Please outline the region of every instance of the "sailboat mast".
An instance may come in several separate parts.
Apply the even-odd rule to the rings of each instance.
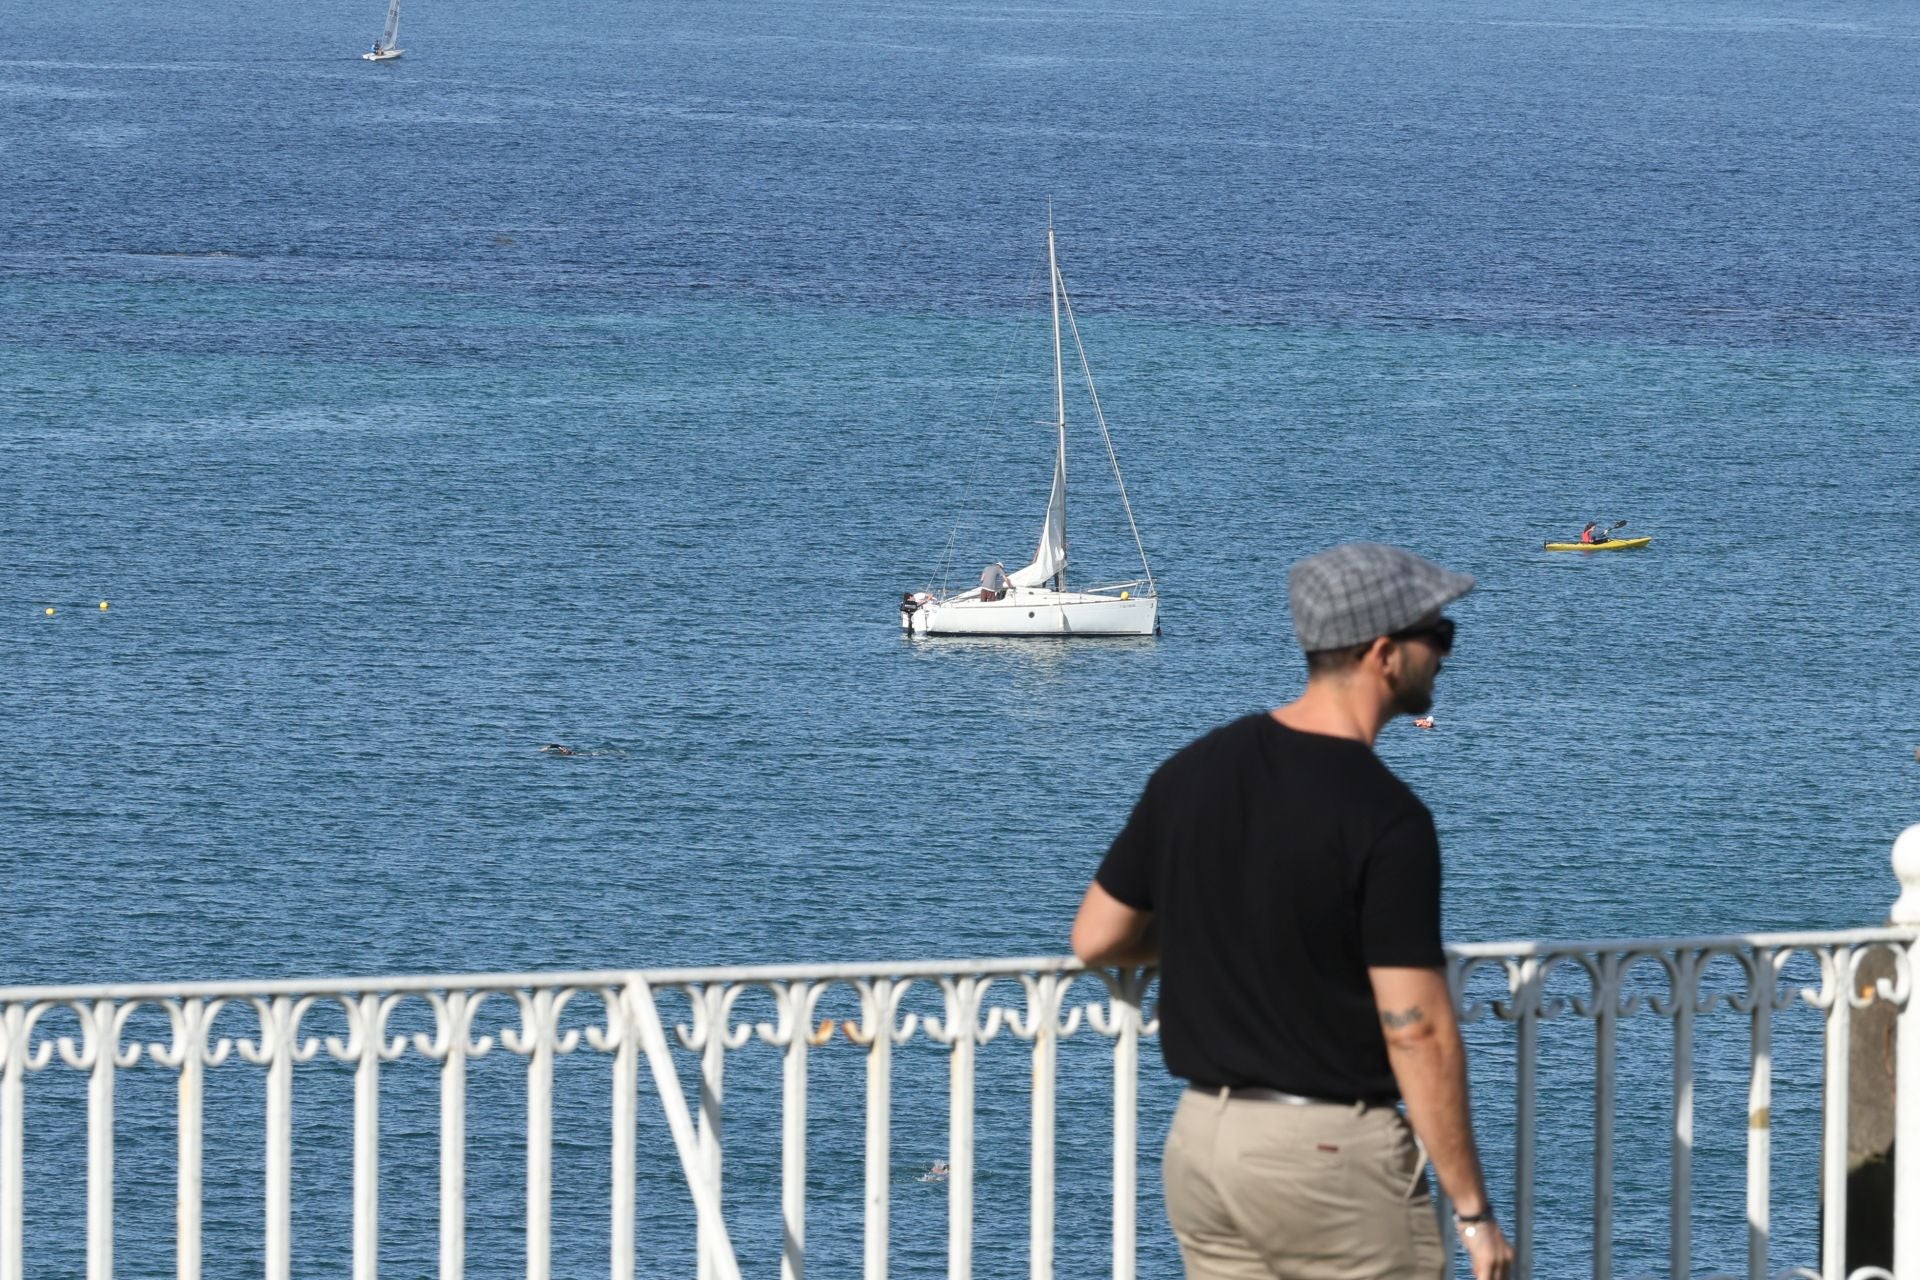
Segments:
[[[1048,243],[1056,396],[1057,455],[1056,464],[1061,486],[1059,519],[1062,566],[1055,576],[1054,590],[1065,592],[1064,561],[1066,547],[1065,456],[1066,448],[1061,326],[1060,321],[1060,276],[1057,264],[1054,233],[1049,210]]]

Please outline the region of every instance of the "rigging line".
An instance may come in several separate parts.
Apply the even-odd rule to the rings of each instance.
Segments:
[[[941,582],[940,597],[947,595],[948,577],[954,544],[959,526],[957,522],[951,529],[945,555],[941,563],[939,574]]]
[[[1107,426],[1075,319],[1071,301],[1062,281],[1061,297],[1095,415],[1109,458],[1132,534],[1146,574],[1149,592],[1157,596],[1157,587],[1147,558]]]

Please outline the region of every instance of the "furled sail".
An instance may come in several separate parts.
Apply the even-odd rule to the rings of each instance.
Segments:
[[[1033,562],[1008,576],[1011,584],[1018,587],[1036,587],[1044,585],[1064,571],[1067,559],[1065,534],[1066,500],[1066,460],[1063,448],[1056,454],[1056,466],[1045,520]]]

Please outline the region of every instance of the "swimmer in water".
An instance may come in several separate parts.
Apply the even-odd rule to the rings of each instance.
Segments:
[[[576,754],[575,750],[562,744],[548,743],[540,748],[541,753],[558,756],[572,756]]]

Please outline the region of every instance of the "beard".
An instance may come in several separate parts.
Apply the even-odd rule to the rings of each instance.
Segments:
[[[1426,680],[1415,683],[1405,683],[1395,689],[1394,706],[1397,714],[1416,717],[1425,715],[1433,706],[1433,678],[1431,674]]]

